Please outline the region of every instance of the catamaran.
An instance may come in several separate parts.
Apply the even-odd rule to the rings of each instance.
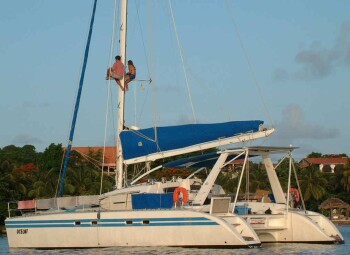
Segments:
[[[327,218],[322,214],[312,211],[306,210],[293,161],[292,152],[297,148],[293,147],[269,147],[258,146],[254,147],[247,147],[225,150],[188,158],[184,158],[171,162],[166,163],[163,167],[197,169],[196,173],[210,168],[210,173],[204,183],[210,186],[216,185],[214,181],[222,170],[235,163],[236,159],[243,159],[240,175],[235,177],[239,179],[236,194],[232,197],[234,198],[229,207],[229,211],[236,213],[246,220],[254,229],[262,243],[318,243],[327,244],[344,243],[344,239],[337,227]],[[250,196],[248,192],[240,196],[241,187],[243,176],[249,176],[249,159],[254,157],[255,161],[257,157],[261,157],[264,166],[259,171],[266,171],[271,190],[271,193],[260,196]],[[209,212],[212,206],[207,202],[207,198],[220,197],[226,196],[222,188],[218,186],[210,190],[206,186],[201,183],[201,188],[189,190],[190,194],[189,205],[194,206],[201,207],[201,211]],[[284,192],[277,174],[279,167],[283,161],[289,159],[288,182],[288,187]],[[272,162],[271,155],[282,155],[282,159],[276,166]],[[294,175],[297,188],[291,188],[292,175]],[[294,202],[298,202],[302,205],[296,208]],[[249,191],[249,182],[246,187]]]
[[[148,163],[158,159],[251,140],[269,136],[275,129],[265,129],[261,120],[228,122],[216,124],[196,124],[168,127],[160,127],[136,130],[124,130],[124,91],[119,87],[118,102],[117,181],[116,190],[99,196],[98,201],[89,199],[89,203],[82,199],[61,197],[64,185],[65,172],[71,149],[88,54],[97,1],[95,0],[92,15],[82,71],[66,154],[58,198],[48,201],[37,201],[37,205],[54,202],[51,208],[17,216],[9,215],[5,222],[9,246],[13,248],[82,248],[97,247],[152,246],[208,247],[231,248],[243,248],[259,246],[261,242],[252,227],[242,218],[230,211],[230,198],[220,197],[211,197],[209,211],[203,210],[202,201],[206,199],[209,193],[215,194],[215,185],[213,185],[217,175],[211,174],[201,185],[197,178],[182,179],[178,178],[167,181],[152,181],[141,184],[133,183],[127,186],[124,176],[126,168],[131,165],[144,162]],[[125,65],[126,55],[127,11],[128,0],[122,0],[120,35],[120,52],[121,60]],[[188,191],[199,186],[199,192],[195,193]],[[189,199],[193,205],[185,206]],[[124,88],[124,80],[120,81]]]

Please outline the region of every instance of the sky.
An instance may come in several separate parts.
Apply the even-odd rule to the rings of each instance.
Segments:
[[[266,127],[276,127],[276,132],[271,137],[255,141],[257,145],[294,146],[301,147],[294,153],[299,159],[314,151],[324,154],[350,153],[350,102],[350,87],[350,20],[349,16],[350,0],[312,0],[306,1],[246,0],[172,0],[170,9],[168,1],[129,0],[127,59],[132,59],[136,65],[138,79],[152,80],[152,84],[142,81],[132,82],[126,96],[126,126],[136,125],[142,128],[192,123],[212,123],[236,120],[264,119]],[[36,0],[1,1],[0,16],[0,117],[0,148],[10,145],[22,146],[28,144],[34,145],[38,151],[42,151],[52,143],[61,143],[66,146],[83,58],[93,0],[62,0],[58,1]],[[89,55],[73,146],[115,145],[117,86],[105,80],[106,70],[119,50],[118,28],[113,41],[114,0],[105,0],[98,3]],[[176,25],[176,33],[172,20],[171,9]],[[118,15],[116,27],[120,27]]]

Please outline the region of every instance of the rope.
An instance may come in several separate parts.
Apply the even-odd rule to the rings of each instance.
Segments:
[[[57,198],[58,190],[59,185],[62,171],[63,164],[65,155],[65,150],[63,150],[61,163],[59,175],[57,182],[55,194],[56,199]]]
[[[103,169],[105,162],[106,141],[107,139],[108,119],[108,111],[110,107],[110,102],[111,80],[109,79],[107,83],[108,83],[107,97],[106,108],[105,120],[104,139],[103,151],[101,169],[100,189],[100,195],[102,194],[103,178]],[[110,50],[109,59],[109,63],[108,68],[111,66],[113,53],[114,44],[114,40],[116,28],[116,18],[117,4],[117,0],[115,0],[114,3],[114,13],[112,30],[112,34]]]
[[[137,126],[137,92],[136,94],[137,90],[135,89],[133,90],[134,94],[133,92],[134,100],[134,125]]]
[[[301,189],[298,178],[295,167],[294,162],[293,160],[292,162],[292,166],[294,174],[298,189],[301,201],[302,201],[303,209],[305,212],[306,214],[307,212],[303,196],[301,190]]]
[[[151,11],[150,1],[148,1],[148,26],[149,36],[150,54],[150,58],[151,74],[155,73],[154,72],[153,58],[152,49],[152,39],[151,20],[151,14],[150,9]],[[158,147],[158,143],[157,124],[157,117],[156,106],[155,87],[153,82],[152,84],[152,102],[154,117],[154,128],[155,140]],[[153,75],[152,76],[153,78]]]
[[[260,83],[257,78],[253,67],[246,51],[242,40],[239,32],[238,27],[235,21],[234,16],[232,11],[231,6],[228,1],[226,1],[227,9],[229,13],[231,20],[233,23],[235,30],[235,32],[238,38],[240,44],[241,50],[242,50],[245,57],[245,59],[249,67],[250,72],[253,78],[255,84],[258,90],[263,106],[264,110],[273,126],[275,125],[270,113],[268,110],[268,108],[263,96],[262,91],[260,84]]]
[[[79,154],[85,159],[95,166],[98,170],[99,168],[98,164],[102,164],[101,162],[89,156],[88,155],[81,152],[77,150],[74,150]]]
[[[153,139],[147,136],[136,130],[130,130],[130,131],[143,138],[152,142],[157,142],[157,140],[155,139]]]
[[[141,110],[138,116],[139,123],[140,121],[141,123],[141,117],[143,116],[143,112],[145,108],[146,103],[148,96],[150,90],[147,90],[145,98],[142,105]]]
[[[144,55],[146,60],[147,60],[147,58],[145,42],[143,31],[141,24],[139,12],[140,5],[140,1],[138,1],[135,3],[136,13],[136,17],[138,24],[140,32],[143,49]],[[138,121],[139,117],[138,119],[137,108],[137,93],[136,88],[133,92],[134,100],[134,125],[138,126],[137,125]],[[151,83],[153,79],[149,78],[147,79],[134,79],[131,81],[129,82],[137,82],[135,81],[143,82],[147,82]],[[150,70],[148,61],[146,61],[147,73],[148,71],[148,77],[152,77],[150,75]],[[145,102],[144,101],[143,105],[144,107]],[[141,110],[143,110],[143,108],[142,106]],[[141,86],[143,87],[142,83]],[[141,112],[140,116],[142,114]]]
[[[186,85],[190,102],[193,116],[194,122],[195,123],[197,123],[196,116],[193,103],[190,89],[188,79],[184,61],[182,49],[178,34],[172,8],[170,0],[168,0],[169,4],[169,7],[172,19],[174,29],[180,54],[183,70],[185,78]]]
[[[145,59],[147,59],[146,49],[144,39],[143,33],[142,30],[143,32],[141,25],[139,14],[139,7],[136,3],[136,9],[138,21],[140,29],[141,36],[142,40],[143,49],[144,51]],[[146,60],[146,64],[149,77],[151,77],[150,74],[150,69],[147,61]]]

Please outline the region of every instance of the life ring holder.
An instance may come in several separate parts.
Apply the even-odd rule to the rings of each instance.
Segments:
[[[183,203],[187,203],[189,199],[188,193],[186,189],[182,187],[177,187],[174,191],[173,196],[173,200],[175,203],[179,201],[179,196],[181,192],[182,194],[182,201]]]

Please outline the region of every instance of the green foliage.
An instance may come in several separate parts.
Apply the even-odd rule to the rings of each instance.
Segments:
[[[314,152],[310,153],[308,156],[307,154],[307,158],[322,158],[337,157],[348,157],[347,154],[344,153],[340,154],[326,154],[322,155],[324,154],[317,152]]]
[[[261,166],[261,164],[257,164],[252,162],[249,162],[248,166],[242,178],[242,180],[240,192],[244,193],[248,192],[250,193],[254,193],[258,190],[271,190],[268,180],[266,172]],[[223,172],[219,174],[218,178],[216,183],[222,186],[224,190],[228,193],[235,194],[237,189],[241,172],[241,169],[237,170],[228,170],[228,172]],[[247,180],[250,180],[248,185]],[[249,173],[249,178],[248,176]]]
[[[8,214],[7,208],[7,204],[6,202],[11,193],[10,185],[9,184],[4,177],[5,176],[0,175],[0,226],[3,225],[4,225],[4,221],[6,217]]]
[[[7,216],[7,202],[14,201],[55,197],[56,195],[63,154],[63,149],[61,144],[51,144],[41,153],[35,152],[35,147],[30,145],[19,147],[12,145],[0,149],[0,225],[4,225],[4,220]],[[96,166],[88,162],[76,153],[72,153],[67,172],[66,182],[64,188],[64,195],[93,195],[100,194],[101,174],[100,170],[96,170]],[[102,192],[111,191],[114,183],[113,178],[104,176],[102,181],[103,187]],[[99,157],[98,153],[90,156],[95,157]]]
[[[34,146],[30,145],[26,145],[22,147],[17,147],[13,145],[10,145],[5,147],[1,150],[1,154],[0,159],[3,160],[8,160],[12,162],[15,162],[20,165],[21,164],[27,164],[33,162],[35,162],[37,158],[37,153]]]
[[[327,184],[327,180],[324,176],[324,174],[320,172],[318,168],[314,166],[313,166],[304,170],[301,175],[299,180],[302,192],[303,192],[304,200],[307,201],[311,199],[313,199],[317,201],[320,201],[327,193],[326,188]]]
[[[21,147],[10,145],[0,149],[0,225],[2,225],[7,215],[7,202],[12,201],[55,197],[57,190],[64,150],[61,144],[51,144],[42,152],[36,152],[34,146],[28,145]],[[329,197],[336,197],[350,203],[350,165],[335,173],[321,173],[318,168],[313,166],[305,169],[299,169],[295,163],[302,192],[308,209],[317,210],[320,202]],[[114,177],[104,176],[101,181],[101,170],[73,150],[69,161],[63,195],[91,195],[100,194],[100,187],[102,182],[103,192],[111,191],[115,182]],[[264,167],[260,164],[249,162],[249,192],[255,192],[259,189],[271,190]],[[227,193],[235,194],[240,176],[240,169],[224,169],[219,175],[216,183],[221,185]],[[159,180],[163,177],[175,176],[185,178],[191,173],[192,169],[166,169],[155,173],[150,177]],[[283,190],[287,190],[289,170],[289,160],[284,160],[276,170],[282,186]],[[159,164],[178,159],[185,156],[192,156],[215,151],[214,149],[203,152],[192,153],[185,155],[173,157],[152,164]],[[241,192],[247,192],[247,175],[243,174]],[[95,153],[91,151],[88,156],[97,160],[101,160],[101,152]],[[313,152],[307,157],[324,157],[321,153]],[[202,171],[195,176],[204,179],[208,173]],[[296,187],[293,172],[291,187]]]
[[[176,177],[186,178],[187,177],[191,174],[191,170],[182,168],[166,168],[159,171],[158,171],[154,174],[154,178],[157,180],[161,180],[163,178],[168,178],[173,176]]]
[[[231,194],[235,194],[238,186],[239,180],[239,176],[238,178],[236,177],[238,176],[227,173],[225,173],[221,172],[218,177],[216,181],[216,183],[222,186],[226,193]]]
[[[344,172],[343,170],[342,178],[340,182],[343,186],[344,189],[348,191],[350,190],[350,170],[345,170]]]
[[[60,168],[62,163],[63,153],[63,149],[62,144],[57,144],[57,145],[52,143],[45,149],[43,153],[39,153],[39,163],[44,170],[49,170],[53,168]]]
[[[322,153],[317,152],[314,152],[310,153],[308,156],[307,154],[307,158],[321,158],[322,157]]]

